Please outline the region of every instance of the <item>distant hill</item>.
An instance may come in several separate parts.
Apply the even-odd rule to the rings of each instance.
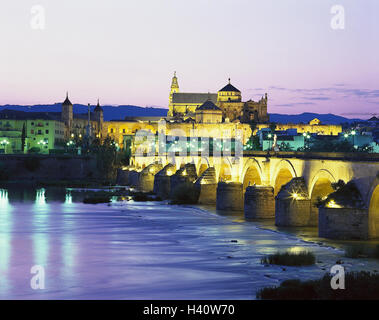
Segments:
[[[361,119],[351,119],[336,115],[332,114],[327,114],[307,113],[303,113],[301,114],[292,115],[282,114],[270,114],[270,121],[278,123],[307,123],[317,117],[323,124],[331,124],[352,123],[358,121],[365,121]]]
[[[155,117],[166,116],[168,109],[151,107],[142,107],[130,105],[114,106],[102,106],[104,111],[104,121],[117,120],[122,120],[126,117],[141,117],[146,116]],[[307,123],[314,118],[318,118],[323,124],[331,124],[352,123],[358,121],[364,121],[361,119],[351,119],[332,114],[303,113],[294,115],[280,114],[272,113],[274,114],[270,114],[270,121],[278,123]],[[37,112],[61,112],[61,103],[55,103],[57,104],[47,105],[22,106],[16,105],[6,105],[0,106],[0,110],[9,109],[30,112],[32,111]],[[74,104],[74,113],[87,113],[87,105]],[[95,106],[91,106],[91,110],[93,110]]]
[[[120,106],[102,106],[104,113],[104,121],[117,120],[121,120],[128,116],[129,117],[158,116],[166,116],[168,109],[161,108],[143,107],[136,106],[130,105],[124,105]],[[61,112],[61,103],[49,105],[20,106],[18,105],[6,105],[0,106],[0,111],[7,109],[23,111],[28,112]],[[88,110],[88,106],[79,104],[74,104],[74,113],[86,113]],[[95,106],[91,106],[91,110],[93,111]]]

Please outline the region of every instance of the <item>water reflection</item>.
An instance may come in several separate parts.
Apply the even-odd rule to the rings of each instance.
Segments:
[[[43,188],[36,190],[36,198],[35,202],[37,206],[41,206],[46,204],[46,195],[45,197],[46,190]]]
[[[2,189],[0,189],[0,209],[5,210],[9,207],[8,190]]]
[[[48,258],[49,246],[49,233],[48,224],[50,209],[50,205],[46,201],[46,195],[45,197],[46,190],[43,188],[36,190],[36,194],[34,207],[33,214],[33,224],[35,232],[33,234],[33,247],[34,265],[40,265],[46,267],[47,262]]]
[[[0,189],[0,252],[0,285],[3,290],[7,290],[10,286],[9,277],[3,275],[9,274],[9,268],[11,257],[12,226],[11,206],[9,203],[8,194],[8,190],[4,189]]]
[[[73,204],[72,203],[72,194],[71,189],[67,189],[66,192],[65,198],[65,202],[63,202],[67,205]]]

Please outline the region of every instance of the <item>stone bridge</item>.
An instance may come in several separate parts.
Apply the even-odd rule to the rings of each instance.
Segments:
[[[362,154],[279,152],[244,152],[242,157],[236,159],[233,155],[215,156],[167,154],[163,155],[132,157],[130,166],[126,171],[129,183],[146,191],[154,191],[164,198],[169,198],[176,187],[181,183],[191,183],[199,196],[199,203],[216,205],[219,210],[245,210],[245,217],[255,219],[274,218],[277,226],[319,226],[319,233],[322,237],[346,239],[379,238],[379,154]],[[360,203],[358,207],[340,205],[332,199],[328,202],[328,196],[334,192],[332,184],[341,180],[346,183],[354,184]],[[315,205],[326,198],[326,206]],[[346,190],[346,197],[350,196]]]

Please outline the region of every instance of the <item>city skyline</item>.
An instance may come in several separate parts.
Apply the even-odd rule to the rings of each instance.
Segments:
[[[375,60],[379,52],[379,45],[374,41],[378,23],[373,16],[379,5],[373,1],[367,1],[362,5],[346,0],[339,3],[345,10],[345,30],[331,29],[331,8],[336,4],[330,1],[301,4],[292,0],[256,2],[248,1],[193,1],[187,4],[178,4],[171,1],[114,1],[112,8],[104,1],[83,1],[79,4],[72,1],[58,4],[41,1],[40,5],[44,10],[46,24],[42,30],[32,29],[31,24],[33,3],[25,0],[14,3],[5,0],[1,5],[2,36],[8,47],[0,53],[3,75],[0,79],[0,105],[15,104],[27,105],[57,103],[69,90],[72,103],[86,104],[100,98],[103,105],[130,105],[168,107],[169,86],[173,72],[177,71],[181,92],[216,92],[226,84],[229,77],[234,85],[241,90],[244,100],[258,100],[267,91],[269,112],[295,114],[305,112],[332,113],[351,118],[368,118],[377,112],[379,101],[378,77],[379,67]]]

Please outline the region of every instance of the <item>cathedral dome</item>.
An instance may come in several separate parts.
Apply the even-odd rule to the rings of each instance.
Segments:
[[[230,83],[230,79],[229,78],[229,83],[224,87],[220,90],[218,91],[221,92],[236,92],[240,93],[241,91],[236,88]]]

